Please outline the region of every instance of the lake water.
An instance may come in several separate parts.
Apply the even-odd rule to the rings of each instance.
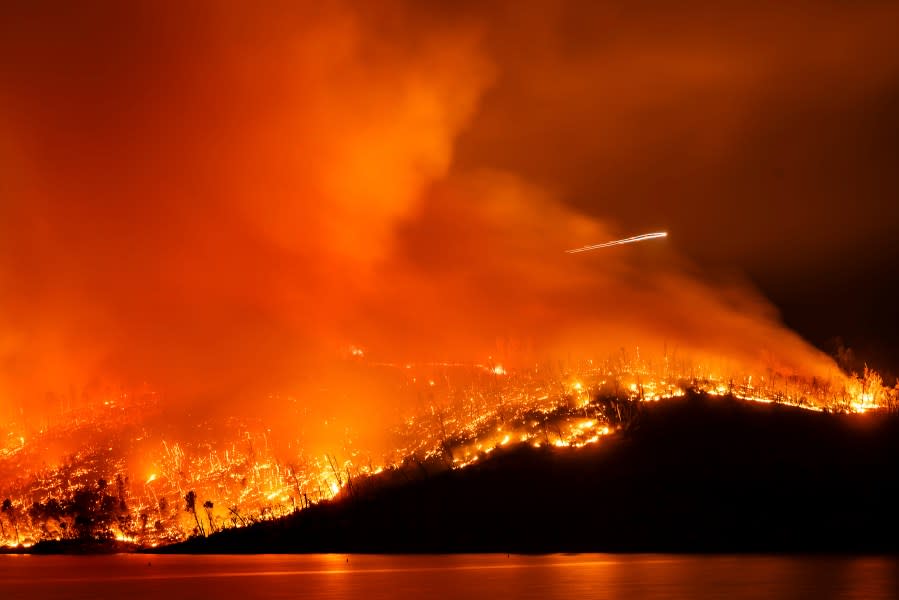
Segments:
[[[439,555],[417,556],[349,555],[171,556],[114,555],[110,556],[0,556],[0,599],[89,598],[114,598],[128,600],[190,598],[194,600],[239,598],[376,599],[388,598],[429,600],[521,598],[578,600],[593,598],[773,599],[828,598],[890,599],[899,597],[899,557],[842,557],[626,555],[591,555]]]

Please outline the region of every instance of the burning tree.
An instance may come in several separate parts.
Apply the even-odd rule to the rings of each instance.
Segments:
[[[634,399],[613,395],[600,395],[595,399],[595,404],[604,420],[608,423],[611,428],[619,429],[626,432],[630,432],[637,428],[642,414],[642,407],[639,399]]]
[[[106,480],[100,478],[96,485],[85,485],[77,489],[70,500],[63,505],[62,512],[72,518],[75,536],[84,539],[93,539],[104,540],[113,538],[112,526],[117,523],[120,513],[118,500],[116,496],[107,492],[108,486]]]
[[[194,516],[197,528],[197,532],[201,535],[205,536],[205,531],[202,524],[199,519],[196,509],[197,496],[195,490],[190,490],[185,496],[185,511],[190,513]]]
[[[19,545],[18,517],[16,508],[12,503],[10,498],[6,498],[2,504],[2,512],[13,526],[15,531],[16,539],[16,545]]]
[[[212,510],[214,506],[213,502],[211,500],[207,500],[203,503],[203,507],[205,510],[209,524],[211,533],[215,533],[216,529],[213,521],[213,517]]]

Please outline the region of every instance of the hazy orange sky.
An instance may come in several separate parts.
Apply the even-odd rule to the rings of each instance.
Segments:
[[[15,406],[40,404],[46,392],[79,394],[96,386],[149,383],[182,398],[244,396],[300,385],[353,343],[378,358],[481,360],[496,354],[521,363],[567,351],[602,353],[625,345],[674,346],[743,363],[814,372],[829,368],[823,356],[781,325],[776,305],[817,344],[837,335],[873,348],[895,348],[895,281],[899,137],[899,7],[889,2],[699,3],[676,7],[661,3],[519,2],[375,2],[5,2],[0,10],[0,401]],[[669,230],[669,239],[576,257],[563,254],[565,248],[656,230]]]

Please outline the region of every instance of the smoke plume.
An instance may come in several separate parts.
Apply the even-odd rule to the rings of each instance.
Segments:
[[[704,271],[682,249],[695,245],[698,229],[669,227],[658,199],[678,165],[709,164],[735,150],[745,107],[769,82],[766,62],[777,58],[740,38],[712,52],[679,39],[663,38],[669,52],[648,42],[660,25],[650,15],[590,14],[609,27],[593,33],[560,29],[574,24],[546,6],[523,13],[514,33],[500,25],[509,12],[497,6],[426,7],[397,2],[251,3],[227,7],[214,3],[91,4],[79,8],[28,3],[3,8],[0,48],[0,404],[7,418],[37,415],[125,389],[160,389],[178,411],[252,412],[267,394],[290,394],[303,406],[379,426],[369,414],[391,411],[392,392],[352,378],[346,365],[348,348],[361,348],[370,361],[502,361],[512,367],[565,356],[597,357],[636,349],[655,356],[676,352],[745,369],[828,377],[836,370],[830,360],[780,324],[775,308],[741,278],[739,264]],[[569,256],[564,249],[667,228],[667,240]],[[662,180],[645,180],[645,211],[637,217],[633,185],[616,201],[617,171],[645,173],[661,163]],[[557,126],[571,133],[570,122],[579,122],[582,132],[563,141],[550,136],[542,146],[530,133]],[[728,199],[679,206],[701,224]],[[678,112],[697,93],[716,113]],[[827,72],[847,65],[835,52],[810,66]],[[594,186],[599,202],[584,200],[592,176],[607,178]],[[678,163],[670,143],[680,135],[686,152]],[[854,48],[857,28],[832,43]],[[884,66],[859,85],[876,86]],[[852,17],[868,24],[873,9]],[[829,40],[809,35],[816,49]],[[536,109],[541,96],[557,103]],[[765,29],[760,19],[745,27]],[[570,102],[558,105],[560,89]]]

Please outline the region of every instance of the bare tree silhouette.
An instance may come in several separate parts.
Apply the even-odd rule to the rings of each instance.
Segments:
[[[199,534],[205,536],[205,531],[200,521],[196,511],[196,503],[197,497],[195,491],[191,490],[185,495],[185,511],[190,513],[194,516]]]
[[[2,512],[7,515],[7,518],[14,527],[16,536],[16,545],[18,545],[19,541],[18,520],[15,508],[12,503],[10,498],[6,498],[2,504]]]
[[[203,507],[205,510],[211,533],[215,533],[216,529],[213,520],[212,510],[214,506],[213,502],[207,499],[203,504]]]

